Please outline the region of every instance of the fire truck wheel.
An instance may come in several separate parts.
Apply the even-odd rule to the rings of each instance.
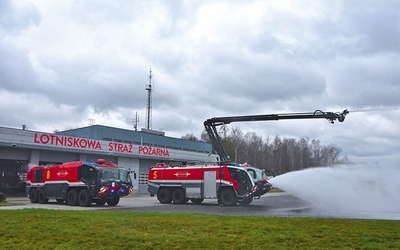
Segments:
[[[81,190],[78,195],[78,202],[80,206],[85,207],[89,207],[91,205],[92,201],[92,197],[90,195],[89,191],[85,188]]]
[[[223,189],[220,194],[219,199],[219,203],[225,206],[233,206],[237,204],[237,198],[235,192],[231,189]]]
[[[38,193],[38,202],[41,204],[45,204],[47,203],[49,199],[47,198],[46,193],[43,189],[40,189]]]
[[[37,203],[39,202],[38,199],[38,190],[36,189],[31,189],[29,196],[29,198],[32,204],[33,203]]]
[[[190,199],[193,204],[201,204],[204,200],[205,199],[199,198],[193,198],[191,199]]]
[[[188,200],[185,196],[185,191],[181,188],[174,188],[172,192],[172,201],[176,204],[182,204],[186,203],[189,199]]]
[[[172,201],[172,195],[170,189],[164,188],[162,188],[158,191],[157,198],[161,204],[170,204]]]
[[[2,202],[6,201],[7,197],[8,196],[4,193],[0,192],[0,202]]]
[[[77,190],[75,189],[70,189],[67,194],[67,198],[66,201],[68,205],[73,206],[77,206],[78,204],[78,197]]]
[[[119,203],[120,197],[117,195],[115,196],[111,199],[108,200],[107,203],[109,206],[115,206]]]

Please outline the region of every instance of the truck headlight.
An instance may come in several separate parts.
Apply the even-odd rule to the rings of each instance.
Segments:
[[[107,187],[102,186],[100,189],[99,193],[103,193],[107,191]]]

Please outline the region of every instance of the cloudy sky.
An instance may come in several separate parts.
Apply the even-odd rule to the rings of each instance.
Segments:
[[[242,123],[232,124],[228,127],[238,127],[244,131],[254,131],[266,138],[270,136],[319,138],[324,144],[335,144],[354,161],[373,161],[391,165],[400,160],[400,16],[400,2],[396,0],[354,0],[318,1],[312,0],[230,1],[204,1],[58,0],[0,0],[0,126],[19,128],[25,123],[30,130],[49,132],[88,125],[91,118],[98,124],[133,129],[132,122],[137,111],[139,118],[139,128],[144,127],[147,96],[145,88],[148,83],[150,66],[153,72],[153,98],[152,129],[165,131],[167,136],[180,137],[191,132],[199,138],[203,128],[203,121],[210,117],[295,112],[312,112],[317,109],[336,112],[348,109],[350,113],[344,122],[331,125],[325,120],[306,120]]]

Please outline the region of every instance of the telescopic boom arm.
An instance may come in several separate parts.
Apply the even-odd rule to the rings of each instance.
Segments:
[[[279,120],[288,119],[319,119],[323,118],[328,120],[332,125],[336,119],[337,120],[342,123],[345,119],[345,117],[349,112],[347,109],[342,112],[336,112],[338,113],[330,112],[324,112],[320,110],[315,111],[310,113],[296,113],[274,114],[258,115],[242,116],[220,117],[216,117],[208,119],[204,122],[205,129],[207,132],[212,142],[213,146],[220,158],[220,163],[228,163],[229,159],[224,150],[222,146],[221,140],[218,134],[217,127],[225,124],[229,124],[232,122],[259,121]]]

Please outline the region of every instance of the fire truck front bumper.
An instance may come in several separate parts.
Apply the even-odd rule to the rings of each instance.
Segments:
[[[116,196],[116,195],[121,197],[126,196],[132,192],[133,192],[133,187],[129,186],[123,186],[118,185],[114,186],[102,186],[100,189],[99,193],[101,198],[107,198],[111,197]]]
[[[254,193],[254,197],[259,197],[267,193],[272,187],[272,186],[269,182],[262,180],[263,181],[258,181],[256,184],[257,188],[255,192]]]
[[[151,182],[148,182],[148,186],[147,190],[150,194],[150,196],[158,195],[157,194],[159,189],[159,185]]]

